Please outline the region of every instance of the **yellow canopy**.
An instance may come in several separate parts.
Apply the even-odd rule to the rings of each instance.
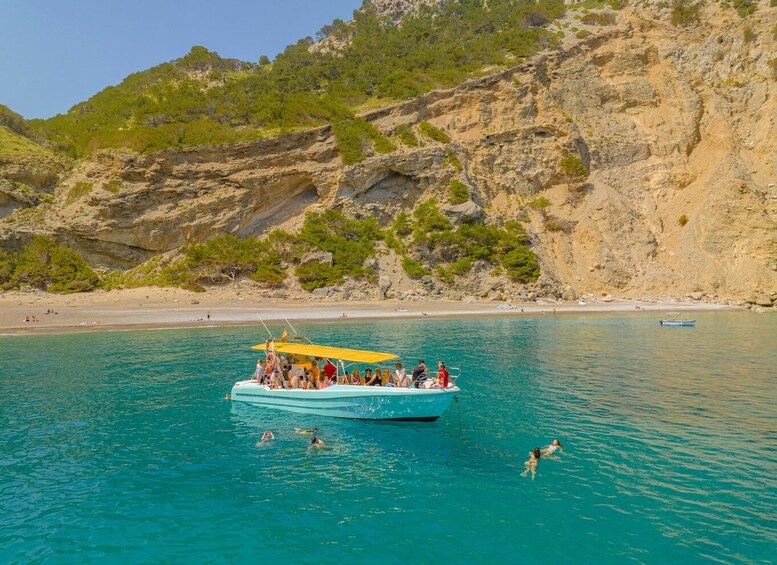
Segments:
[[[295,343],[284,343],[274,342],[274,350],[279,353],[288,353],[339,360],[366,363],[377,363],[399,358],[398,356],[390,353],[377,352],[334,347],[311,344]],[[260,344],[252,347],[252,349],[264,351],[266,344]]]

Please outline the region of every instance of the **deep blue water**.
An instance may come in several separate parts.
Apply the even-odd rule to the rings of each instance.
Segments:
[[[403,563],[432,562],[475,563],[772,562],[777,554],[777,316],[731,312],[697,314],[698,328],[660,328],[655,314],[362,322],[310,325],[303,330],[314,341],[400,352],[409,366],[419,357],[461,367],[462,398],[436,423],[380,423],[325,419],[272,411],[223,400],[234,381],[251,373],[256,357],[247,347],[264,339],[261,328],[154,331],[0,338],[0,562],[208,562]],[[557,437],[565,444],[559,460],[541,460],[535,481],[520,476],[528,451]],[[318,426],[329,449],[308,453],[306,436],[294,436],[293,427]],[[269,446],[258,444],[262,432],[273,429],[278,439]]]

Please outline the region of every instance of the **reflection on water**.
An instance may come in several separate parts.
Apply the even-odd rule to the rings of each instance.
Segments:
[[[251,373],[255,359],[248,346],[262,339],[258,330],[247,328],[3,338],[0,347],[0,561],[97,560],[118,556],[127,561],[181,560],[195,555],[204,561],[231,561],[248,558],[316,561],[553,561],[594,562],[707,560],[726,562],[768,562],[777,552],[777,425],[777,318],[741,313],[704,313],[695,329],[660,328],[650,315],[320,324],[303,329],[312,337],[331,344],[403,352],[405,365],[441,359],[462,369],[460,415],[456,404],[435,424],[353,422],[279,412],[223,400],[234,381]],[[566,447],[558,460],[541,460],[536,480],[519,478],[528,451],[558,437]],[[326,448],[309,451],[310,436],[293,434],[293,429],[317,426]],[[259,442],[265,430],[274,431],[275,441]]]

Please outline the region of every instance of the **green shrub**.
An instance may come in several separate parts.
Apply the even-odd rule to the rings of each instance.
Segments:
[[[541,210],[552,204],[545,196],[540,196],[530,203],[529,202],[529,206],[536,209]]]
[[[303,288],[310,291],[321,287],[341,284],[346,276],[358,279],[375,274],[364,267],[365,261],[376,254],[375,244],[383,235],[375,219],[351,219],[339,212],[331,209],[321,213],[309,212],[297,237],[309,250],[321,250],[332,253],[332,264],[314,262],[298,265],[294,272],[300,279]]]
[[[392,223],[392,228],[395,233],[399,236],[404,237],[412,233],[412,227],[410,223],[410,216],[404,211],[397,214],[397,215]]]
[[[463,167],[459,159],[453,154],[450,152],[442,162],[442,166],[451,165],[455,171],[460,172],[463,168]]]
[[[415,260],[407,256],[403,256],[401,262],[402,268],[409,277],[413,279],[419,279],[427,275],[431,274],[431,271],[423,266],[421,262]]]
[[[575,33],[575,36],[579,39],[584,39],[590,35],[592,34],[586,30],[580,30]]]
[[[569,188],[573,184],[580,183],[588,177],[589,172],[578,156],[572,155],[567,155],[562,159],[560,169],[560,174]]]
[[[582,16],[581,22],[587,25],[609,26],[616,23],[616,18],[615,14],[607,12],[592,12]]]
[[[457,179],[453,179],[450,184],[448,196],[448,202],[451,204],[460,204],[469,201],[469,192],[467,186],[462,182]]]
[[[23,285],[27,285],[50,292],[69,293],[88,291],[96,288],[99,282],[98,276],[80,255],[70,248],[43,236],[34,236],[19,253],[0,253],[0,285],[6,289],[18,288]]]
[[[405,145],[412,147],[415,147],[419,145],[418,139],[414,133],[411,126],[406,124],[402,124],[396,128],[396,135],[400,142],[401,142]]]
[[[756,11],[757,7],[757,0],[733,0],[732,4],[741,18],[744,18],[752,14]]]
[[[522,283],[527,283],[536,281],[539,276],[540,272],[539,262],[535,254],[529,249],[525,247],[518,247],[504,254],[501,260],[501,264],[510,278],[514,281]]]
[[[750,25],[746,25],[743,30],[743,39],[744,43],[750,43],[754,41],[757,37],[753,29]]]
[[[363,161],[366,157],[365,150],[372,143],[375,151],[379,153],[389,153],[395,150],[396,146],[387,137],[383,136],[373,124],[362,118],[353,118],[336,121],[332,126],[336,139],[336,145],[341,155],[344,164],[350,165]]]
[[[688,219],[686,215],[684,215],[684,214],[680,216],[678,222],[681,227],[683,227],[688,223]]]
[[[677,26],[686,26],[698,24],[700,20],[699,12],[702,5],[701,1],[694,3],[689,3],[684,0],[674,0],[673,7],[670,15],[672,25]]]
[[[445,132],[426,121],[421,121],[418,126],[420,132],[429,139],[437,142],[446,144],[451,142],[451,139]]]

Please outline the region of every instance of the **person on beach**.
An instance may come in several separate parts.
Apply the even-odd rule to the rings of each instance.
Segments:
[[[550,445],[546,447],[542,454],[542,457],[551,457],[554,453],[558,451],[559,453],[563,451],[562,445],[558,439],[554,439]]]
[[[295,434],[303,434],[301,435],[307,434],[311,434],[316,435],[318,431],[316,427],[314,427],[310,429],[305,429],[295,428]]]
[[[520,475],[525,478],[530,471],[532,475],[532,479],[534,479],[536,474],[537,464],[541,457],[541,452],[539,447],[536,447],[533,451],[529,453],[529,459],[524,463],[525,467],[525,471]]]
[[[449,378],[450,376],[447,370],[443,361],[439,361],[438,363],[437,386],[440,388],[447,388],[449,384]]]
[[[263,435],[261,439],[262,442],[266,442],[275,439],[274,434],[270,431],[266,431]]]

